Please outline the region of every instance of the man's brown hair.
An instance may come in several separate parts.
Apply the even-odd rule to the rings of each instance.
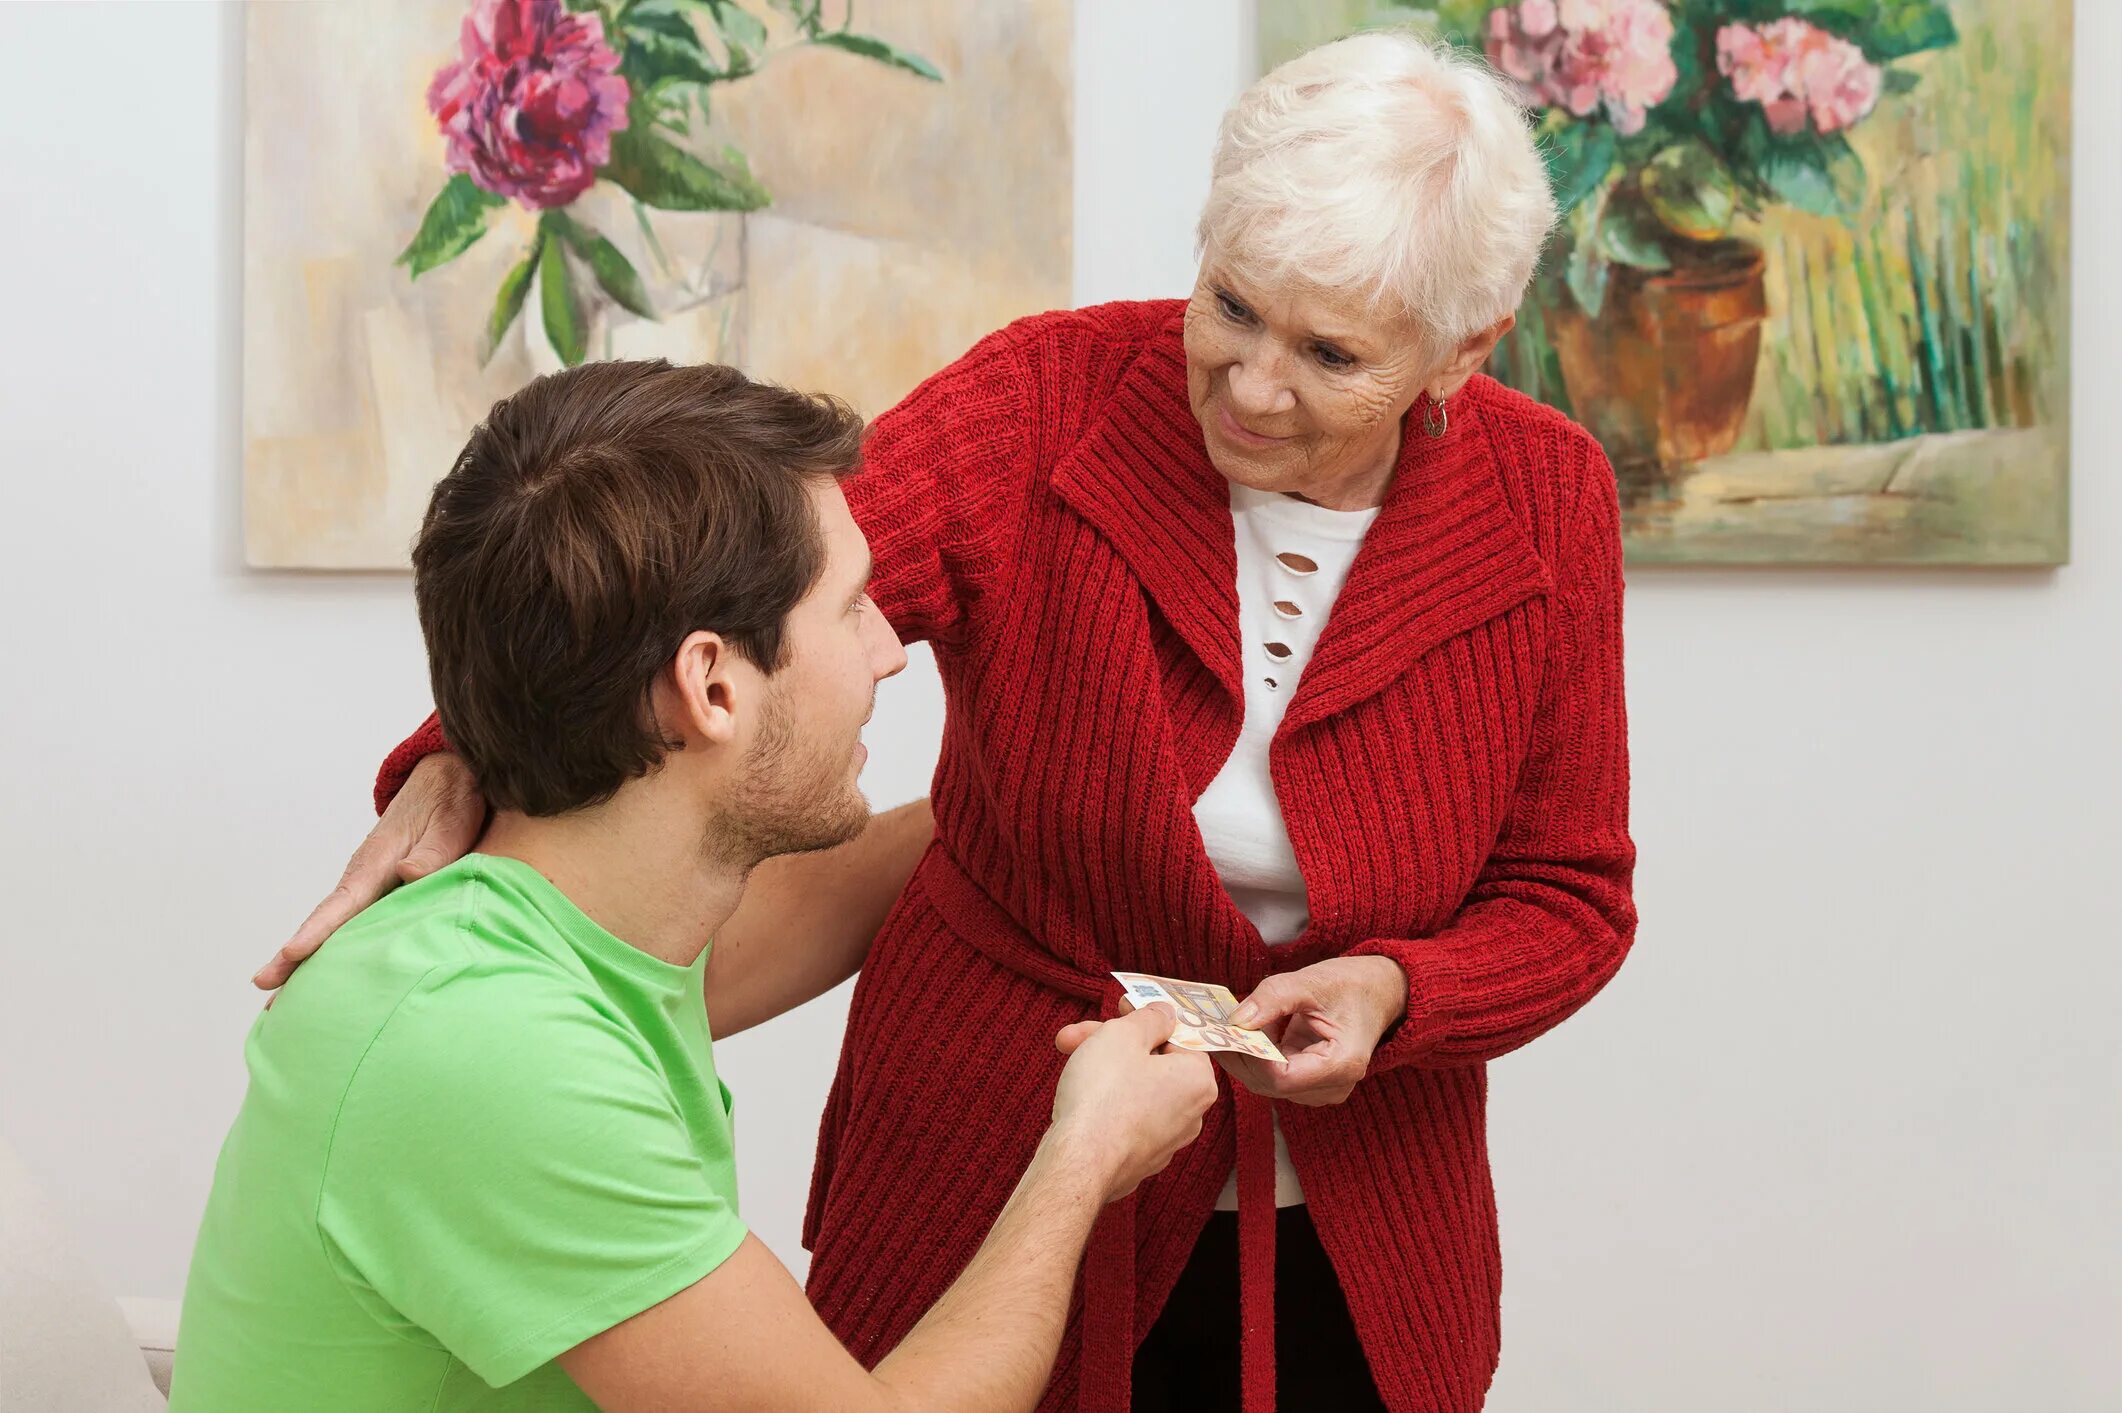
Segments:
[[[539,379],[495,405],[434,491],[413,552],[416,597],[440,722],[494,806],[547,816],[605,800],[676,746],[658,731],[649,703],[653,681],[691,631],[713,630],[764,672],[782,665],[785,617],[819,579],[826,554],[806,483],[851,474],[858,462],[863,423],[845,403],[754,382],[719,364],[678,367],[659,361],[595,362]]]

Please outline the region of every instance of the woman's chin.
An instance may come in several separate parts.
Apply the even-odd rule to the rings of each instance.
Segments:
[[[1255,491],[1277,493],[1299,490],[1301,477],[1289,463],[1290,459],[1285,452],[1279,451],[1263,455],[1251,454],[1234,448],[1218,446],[1211,442],[1208,449],[1212,465],[1227,482]]]

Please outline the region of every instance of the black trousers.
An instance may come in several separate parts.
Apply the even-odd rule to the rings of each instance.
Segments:
[[[1235,1413],[1241,1406],[1237,1213],[1214,1212],[1163,1311],[1138,1352],[1133,1369],[1134,1413]],[[1282,1208],[1277,1213],[1275,1305],[1277,1413],[1384,1413],[1337,1279],[1303,1205]]]

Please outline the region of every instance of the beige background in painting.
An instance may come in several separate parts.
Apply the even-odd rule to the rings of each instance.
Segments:
[[[620,193],[599,185],[575,207],[636,263],[663,318],[652,324],[608,308],[592,322],[592,355],[736,361],[758,376],[840,394],[874,416],[987,332],[1018,316],[1069,303],[1071,179],[1070,4],[1061,0],[966,6],[951,0],[902,0],[861,10],[859,28],[930,59],[945,75],[939,85],[843,52],[808,47],[775,54],[758,75],[715,89],[705,149],[735,142],[775,200],[754,217],[653,213],[653,245]],[[487,235],[456,261],[413,282],[394,262],[444,178],[443,145],[423,102],[430,75],[452,55],[464,0],[398,0],[381,23],[376,5],[254,5],[248,10],[245,181],[244,517],[247,560],[257,567],[400,568],[430,488],[487,406],[556,363],[531,305],[483,371],[476,342],[498,283],[529,244],[535,218],[513,204],[497,214]]]

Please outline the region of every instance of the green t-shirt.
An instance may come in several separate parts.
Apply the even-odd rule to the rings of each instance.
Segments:
[[[177,1412],[583,1409],[593,1406],[553,1361],[559,1354],[690,1286],[730,1256],[746,1235],[738,1213],[729,1095],[715,1073],[703,991],[706,953],[688,969],[664,963],[604,932],[528,865],[475,854],[378,902],[343,928],[258,1019],[245,1046],[250,1088],[221,1154],[187,1284],[171,1402]]]

